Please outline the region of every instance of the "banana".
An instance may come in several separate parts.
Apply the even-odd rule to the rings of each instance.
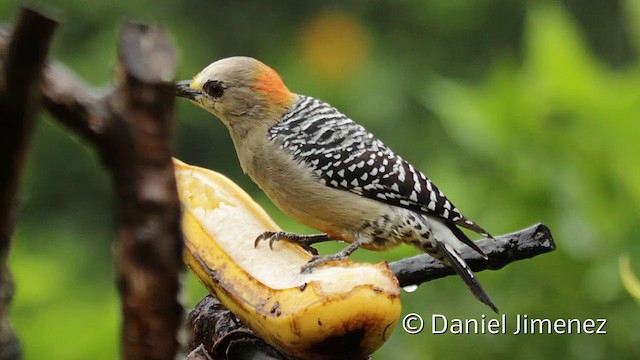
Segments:
[[[263,232],[280,230],[273,220],[240,188],[230,180],[218,173],[174,160],[178,190],[183,209],[182,223],[185,242],[185,262],[210,292],[261,338],[282,352],[297,358],[312,359],[362,359],[373,353],[388,339],[399,318],[401,309],[398,282],[385,262],[377,264],[356,263],[346,260],[319,267],[309,274],[300,274],[300,268],[311,259],[311,255],[299,245],[284,241],[275,242],[272,251],[265,241],[254,248],[254,239]]]

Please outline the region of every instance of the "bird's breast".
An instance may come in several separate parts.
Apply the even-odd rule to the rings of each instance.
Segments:
[[[347,241],[352,241],[365,223],[379,218],[384,211],[384,204],[354,194],[347,191],[332,188],[322,184],[309,166],[303,162],[297,160],[288,152],[280,147],[276,142],[267,141],[262,144],[254,147],[246,159],[244,167],[251,178],[283,212],[303,224]]]

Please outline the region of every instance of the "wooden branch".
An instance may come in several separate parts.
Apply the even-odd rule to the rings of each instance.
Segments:
[[[32,134],[34,119],[40,95],[39,88],[42,72],[52,36],[57,25],[56,21],[28,9],[21,10],[12,35],[3,49],[0,69],[2,73],[0,84],[0,175],[0,238],[0,360],[18,359],[22,356],[19,343],[9,324],[9,306],[14,292],[14,288],[7,263],[7,259],[14,225],[16,194],[29,140]],[[8,31],[3,34],[9,36]]]
[[[170,148],[172,131],[171,124],[174,96],[174,81],[176,70],[176,57],[166,36],[159,28],[125,22],[121,29],[117,76],[119,85],[103,94],[87,86],[61,65],[53,64],[46,65],[42,90],[44,107],[59,121],[95,148],[104,164],[111,173],[118,203],[119,238],[115,245],[117,282],[121,294],[124,319],[122,337],[124,359],[174,359],[178,349],[177,334],[182,322],[183,309],[178,300],[181,273],[184,267],[182,259],[182,241],[179,220],[179,207]],[[7,39],[6,33],[0,33],[0,57],[6,49]]]
[[[204,347],[205,346],[201,344],[188,354],[187,359],[188,360],[213,360],[207,351]]]
[[[96,146],[104,132],[105,124],[109,119],[106,97],[98,95],[98,91],[85,84],[70,71],[62,65],[55,63],[49,63],[45,69],[42,90],[44,107],[55,119],[77,134],[86,141]]]
[[[550,230],[546,225],[539,223],[528,228],[512,233],[496,237],[494,241],[486,238],[475,242],[488,256],[490,260],[484,260],[480,255],[470,248],[466,247],[462,251],[461,255],[474,272],[478,272],[489,269],[494,270],[500,269],[512,262],[529,258],[555,250],[555,245]],[[436,279],[455,274],[452,269],[427,254],[422,254],[413,257],[390,263],[390,267],[398,279],[401,286],[416,285]]]
[[[182,307],[177,298],[180,286],[180,275],[183,269],[181,232],[179,221],[180,210],[170,148],[171,134],[171,120],[174,97],[173,83],[176,70],[175,55],[166,36],[159,28],[125,22],[121,29],[119,56],[119,87],[107,97],[106,103],[111,115],[102,122],[102,129],[97,134],[97,148],[104,163],[111,172],[118,200],[120,216],[119,239],[116,244],[116,267],[118,287],[121,293],[124,322],[122,341],[125,359],[173,359],[179,347],[177,335],[182,319]]]
[[[192,351],[189,356],[193,356],[193,359],[205,359],[207,355],[216,360],[255,360],[262,359],[285,360],[294,360],[279,352],[262,340],[243,324],[213,296],[208,295],[199,302],[189,315],[189,330],[190,334],[189,347]]]
[[[189,344],[191,350],[202,344],[204,348],[215,359],[228,360],[235,359],[244,360],[269,358],[278,359],[289,359],[259,339],[252,331],[245,326],[213,297],[207,296],[192,310],[189,317],[192,337]],[[528,228],[509,234],[496,237],[496,241],[485,239],[475,242],[489,257],[488,261],[481,258],[476,252],[469,248],[464,250],[461,255],[474,271],[478,272],[489,269],[496,270],[501,268],[512,262],[529,258],[555,250],[555,245],[549,229],[545,224],[537,224]],[[390,263],[390,267],[399,280],[401,286],[416,285],[439,278],[456,274],[453,270],[428,255],[424,254]],[[238,345],[245,350],[241,353],[234,353],[233,347]]]

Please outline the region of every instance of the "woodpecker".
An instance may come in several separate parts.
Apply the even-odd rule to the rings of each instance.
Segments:
[[[492,238],[488,232],[461,213],[436,185],[421,172],[386,146],[371,133],[330,105],[313,97],[291,93],[275,70],[255,59],[246,57],[230,57],[212,63],[190,80],[177,82],[175,95],[187,99],[219,118],[229,130],[242,169],[285,214],[323,233],[316,235],[300,235],[288,232],[267,232],[257,237],[255,245],[266,239],[270,245],[279,240],[296,242],[311,250],[311,245],[322,241],[337,240],[348,242],[348,246],[339,253],[313,258],[301,271],[307,271],[333,260],[343,259],[360,247],[373,250],[382,250],[405,243],[431,255],[454,269],[477,299],[486,304],[497,313],[497,309],[458,252],[467,245],[487,259],[486,255],[459,227],[469,229],[486,237]]]

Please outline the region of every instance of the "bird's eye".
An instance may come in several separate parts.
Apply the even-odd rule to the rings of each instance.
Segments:
[[[220,81],[209,81],[204,84],[203,88],[204,92],[213,98],[218,98],[222,96],[223,95],[226,88],[225,87]]]

